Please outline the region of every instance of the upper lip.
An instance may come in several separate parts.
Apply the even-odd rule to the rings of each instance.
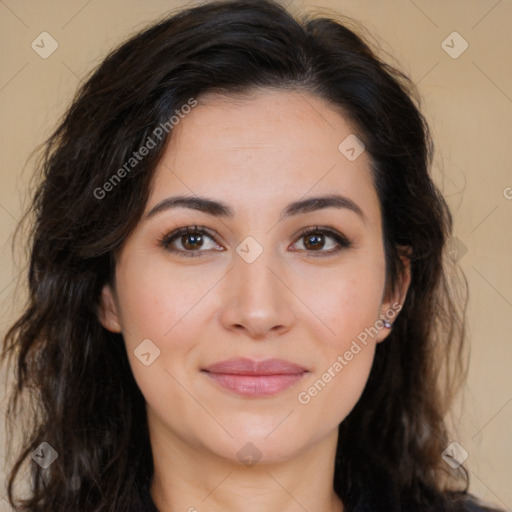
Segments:
[[[219,362],[205,368],[203,370],[213,373],[244,375],[268,375],[301,374],[308,371],[300,365],[281,359],[269,359],[258,361],[246,358],[234,358]]]

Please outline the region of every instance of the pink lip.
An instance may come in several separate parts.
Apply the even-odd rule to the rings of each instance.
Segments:
[[[209,377],[225,388],[243,396],[269,396],[287,389],[300,380],[309,371],[298,365],[281,359],[269,359],[259,362],[244,358],[238,358],[220,362],[210,366],[203,370]]]

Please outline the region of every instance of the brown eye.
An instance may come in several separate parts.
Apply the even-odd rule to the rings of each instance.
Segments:
[[[196,226],[188,226],[176,230],[168,234],[160,241],[160,245],[169,252],[186,257],[192,257],[201,256],[205,253],[222,250],[215,242],[214,238],[203,228]],[[336,253],[340,251],[344,248],[348,248],[352,246],[351,242],[334,228],[328,227],[317,227],[305,229],[298,237],[296,244],[302,240],[304,249],[299,249],[316,256],[328,256]],[[209,248],[207,241],[211,241],[211,245]]]
[[[319,253],[313,256],[324,256],[331,255],[338,252],[344,248],[348,248],[352,246],[351,242],[334,228],[317,226],[313,228],[308,228],[301,233],[300,233],[298,241],[304,240],[303,243],[305,250],[311,253]],[[329,238],[332,242],[328,243]],[[327,246],[327,250],[323,250]]]
[[[305,246],[307,250],[314,250],[323,247],[325,243],[325,238],[323,234],[311,234],[313,235],[308,235],[304,237],[303,237],[306,241]]]
[[[195,249],[200,248],[203,244],[202,234],[183,234],[180,239],[182,246],[186,249],[191,250]]]
[[[214,241],[212,236],[207,233],[205,229],[196,226],[192,227],[188,226],[174,231],[165,236],[160,242],[161,246],[170,252],[177,254],[181,256],[190,257],[201,256],[201,253],[208,252],[211,250],[217,250],[218,245],[213,243],[211,247],[204,249],[206,240]]]

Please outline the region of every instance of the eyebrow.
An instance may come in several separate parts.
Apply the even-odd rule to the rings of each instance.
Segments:
[[[181,207],[200,211],[216,217],[234,218],[234,211],[230,206],[225,203],[204,197],[196,196],[173,196],[163,200],[156,205],[147,213],[146,218],[150,218],[159,213],[171,209]],[[286,206],[281,215],[280,219],[328,208],[347,209],[354,212],[366,223],[366,218],[361,208],[353,201],[347,197],[342,195],[332,194],[333,195],[318,196],[296,201]]]

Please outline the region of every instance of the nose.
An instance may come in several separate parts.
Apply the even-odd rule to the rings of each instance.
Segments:
[[[234,260],[233,267],[226,277],[223,292],[222,309],[220,315],[220,320],[225,329],[232,331],[238,331],[256,340],[261,340],[285,333],[291,328],[294,319],[293,302],[293,293],[286,277],[282,266],[277,259],[271,259],[271,250],[264,250],[258,258],[250,264],[236,254]]]

